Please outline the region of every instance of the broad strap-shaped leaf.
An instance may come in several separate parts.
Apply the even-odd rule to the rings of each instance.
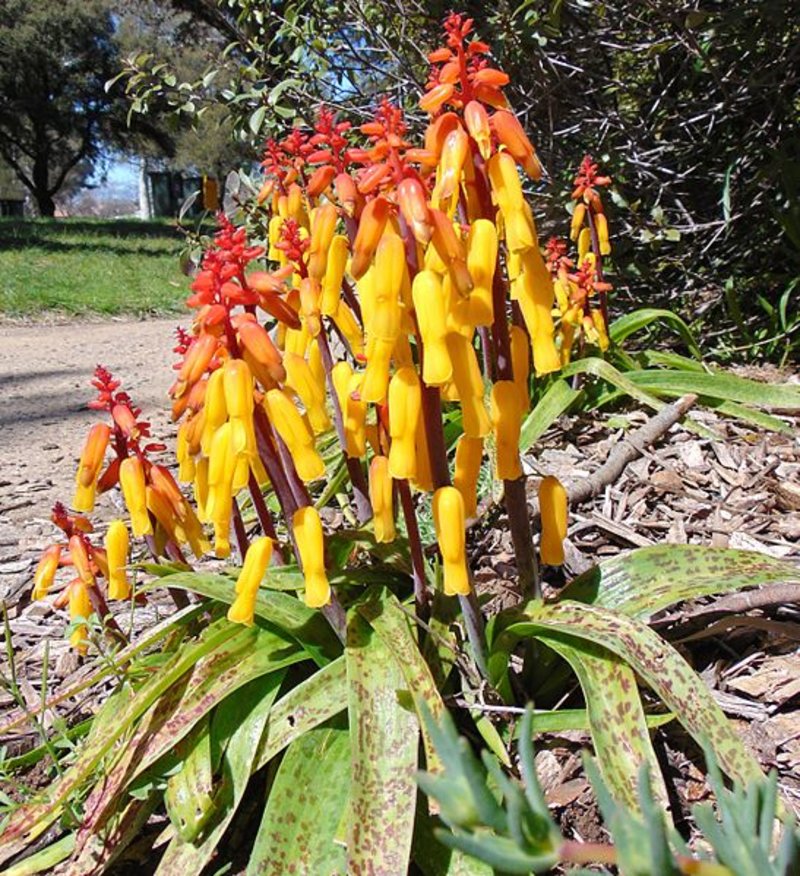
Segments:
[[[570,406],[580,394],[580,391],[572,388],[567,381],[559,377],[553,382],[528,416],[524,419],[520,432],[519,447],[522,454],[526,453],[547,430]]]
[[[205,823],[202,835],[192,842],[184,842],[177,836],[171,841],[159,864],[156,876],[184,876],[191,873],[201,873],[212,857],[240,804],[254,768],[259,742],[263,735],[284,671],[255,679],[222,702],[212,716],[210,732],[212,755],[215,749],[224,747],[217,771],[219,776],[215,787],[213,816]]]
[[[586,704],[592,740],[600,770],[611,793],[618,801],[635,811],[639,809],[637,784],[640,767],[644,762],[648,766],[656,798],[666,806],[667,795],[650,738],[634,673],[630,666],[617,655],[593,642],[556,632],[546,634],[540,631],[537,636],[570,664],[580,683]]]
[[[251,680],[266,675],[271,675],[272,683],[277,687],[283,677],[276,672],[301,660],[306,656],[289,637],[256,627],[237,626],[236,636],[196,665],[180,698],[160,728],[155,732],[146,733],[135,749],[135,760],[131,764],[123,762],[109,771],[87,803],[87,809],[93,816],[82,825],[81,833],[95,831],[106,815],[115,808],[115,799],[129,783],[142,774],[162,757],[169,754],[173,761],[176,744],[216,705]]]
[[[632,334],[655,323],[662,323],[674,329],[681,337],[692,354],[698,359],[702,359],[702,355],[694,336],[689,327],[681,317],[669,310],[654,308],[641,308],[624,315],[615,320],[609,327],[609,338],[615,344],[620,344]]]
[[[313,874],[317,876],[340,876],[345,873],[346,849],[337,837],[342,819],[347,815],[350,790],[350,764],[351,758],[349,732],[340,720],[340,726],[323,725],[306,732],[289,746],[282,760],[268,797],[246,872],[247,876],[284,876],[290,872]]]
[[[399,705],[397,691],[405,688],[405,680],[391,651],[379,636],[357,612],[349,617],[346,652],[349,720],[352,754],[351,814],[347,839],[347,876],[396,876],[407,873],[412,840],[417,790],[414,777],[417,767],[419,728],[416,716]]]
[[[150,793],[142,799],[128,799],[123,801],[100,831],[89,836],[82,845],[76,845],[66,873],[70,876],[95,876],[112,871],[111,866],[124,852],[128,846],[140,836],[143,828],[162,800],[161,792],[152,788]]]
[[[293,637],[320,667],[341,654],[341,645],[321,613],[309,608],[299,599],[286,593],[262,588],[258,594],[254,613],[270,624]],[[169,578],[169,586],[206,596],[228,605],[235,599],[234,580],[225,576],[206,573],[193,572],[174,575]]]
[[[54,871],[57,865],[69,857],[75,845],[75,833],[68,833],[52,844],[27,857],[4,870],[2,876],[35,876],[35,874],[50,873]]]
[[[696,740],[707,739],[723,768],[731,778],[744,783],[761,778],[762,773],[757,762],[748,752],[700,677],[695,673],[678,652],[645,625],[620,613],[576,602],[562,602],[549,605],[531,604],[526,612],[528,620],[512,624],[498,637],[497,648],[508,653],[517,639],[556,632],[592,642],[611,651],[628,663],[674,713],[676,717]]]
[[[435,773],[441,770],[440,760],[430,739],[420,713],[420,704],[424,702],[434,719],[438,720],[446,708],[428,666],[421,653],[408,616],[403,611],[398,600],[391,594],[386,594],[382,600],[374,600],[359,606],[358,611],[376,631],[391,654],[402,674],[412,698],[422,729],[428,771]]]
[[[711,373],[691,373],[684,370],[645,369],[627,373],[626,378],[640,390],[656,395],[681,396],[690,393],[748,405],[789,410],[800,410],[800,387],[793,384],[772,384],[760,382],[722,371]]]
[[[168,777],[164,798],[168,815],[179,837],[186,842],[193,840],[199,833],[214,809],[213,794],[214,779],[211,755],[209,716],[205,715],[176,746],[180,753],[181,764],[179,770]]]
[[[268,722],[258,746],[253,772],[262,768],[293,741],[305,733],[343,711],[347,708],[347,670],[344,656],[329,664],[304,681],[295,686],[276,702],[270,713]]]
[[[698,597],[730,592],[759,585],[800,581],[800,569],[789,562],[756,552],[691,545],[660,545],[635,550],[609,558],[573,580],[562,592],[560,599],[591,603],[603,608],[616,609],[631,617],[646,621],[659,611],[677,602]]]
[[[64,803],[70,795],[91,779],[97,766],[118,741],[147,710],[186,673],[200,661],[236,635],[237,628],[225,620],[208,626],[196,640],[191,641],[177,651],[108,722],[104,734],[94,734],[85,741],[75,762],[41,799],[21,807],[10,817],[0,838],[0,863],[22,850],[59,817]]]

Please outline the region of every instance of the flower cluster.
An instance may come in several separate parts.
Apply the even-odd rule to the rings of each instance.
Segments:
[[[251,229],[262,228],[263,240],[219,214],[218,229],[195,277],[187,304],[195,312],[190,330],[178,330],[172,412],[177,424],[178,481],[193,485],[196,515],[167,468],[149,460],[148,428],[108,373],[98,371],[99,407],[110,412],[112,423],[93,428],[81,459],[75,508],[91,511],[96,491],[120,482],[135,535],[149,537],[154,553],[183,558],[180,546],[187,543],[198,557],[210,548],[203,525],[212,526],[215,555],[228,557],[234,537],[244,560],[229,618],[252,624],[258,587],[270,564],[293,552],[305,578],[304,599],[309,606],[324,607],[337,598],[327,577],[324,526],[311,496],[327,474],[319,437],[335,428],[360,524],[370,526],[377,543],[397,538],[396,516],[401,505],[409,538],[418,542],[414,493],[430,494],[445,594],[469,595],[471,586],[465,548],[467,521],[478,514],[478,481],[487,454],[494,460],[494,476],[505,483],[508,515],[516,521],[518,550],[533,551],[518,452],[522,419],[530,405],[530,372],[542,377],[563,367],[566,325],[559,284],[567,284],[568,303],[585,313],[590,288],[598,290],[598,264],[588,280],[552,245],[544,258],[519,171],[536,180],[543,174],[536,152],[502,92],[509,78],[490,64],[488,46],[471,37],[472,21],[453,13],[445,23],[446,46],[431,54],[431,78],[420,106],[432,115],[421,145],[414,145],[401,110],[386,99],[378,104],[374,118],[358,129],[367,142],[358,146],[351,126],[322,107],[312,130],[295,128],[282,140],[267,143],[264,160],[265,183],[249,213]],[[541,542],[545,562],[558,562],[565,510],[548,498],[547,537]],[[601,214],[595,189],[604,183],[589,166],[582,168],[580,192],[592,221]],[[238,508],[241,495],[249,494],[264,536],[250,542]],[[411,551],[419,604],[424,604],[428,586],[420,551]],[[448,409],[461,430],[449,460],[442,418]],[[263,493],[268,486],[278,503],[270,510]],[[561,312],[559,349],[553,311]],[[101,475],[109,445],[116,456]],[[561,496],[550,484],[547,496]]]

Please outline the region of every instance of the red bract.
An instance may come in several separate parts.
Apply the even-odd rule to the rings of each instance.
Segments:
[[[581,200],[590,205],[599,212],[602,212],[602,206],[596,188],[610,185],[612,181],[610,177],[598,175],[598,164],[594,162],[590,155],[585,155],[573,183],[575,187],[571,196],[573,200]]]
[[[487,57],[489,46],[478,40],[466,41],[473,29],[473,20],[457,13],[450,13],[444,23],[445,38],[447,46],[434,51],[427,57],[432,64],[426,88],[426,93],[420,101],[420,107],[431,114],[437,114],[446,104],[461,109],[471,100],[477,100],[497,108],[506,108],[507,102],[501,90],[509,81],[509,77],[502,71],[490,66]]]

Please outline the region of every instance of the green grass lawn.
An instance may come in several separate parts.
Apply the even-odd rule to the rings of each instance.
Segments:
[[[0,220],[0,313],[14,317],[25,317],[56,311],[64,314],[141,315],[181,312],[190,282],[180,271],[178,261],[183,239],[173,225],[163,221],[71,219],[4,219]]]

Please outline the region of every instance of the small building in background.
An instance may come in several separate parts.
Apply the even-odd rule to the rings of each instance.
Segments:
[[[143,160],[140,172],[139,192],[140,218],[147,219],[159,217],[173,218],[178,215],[186,201],[194,194],[198,195],[183,214],[189,217],[199,217],[204,211],[214,212],[219,208],[219,184],[214,178],[181,171],[165,169],[150,169],[147,162]]]
[[[25,207],[27,199],[27,191],[17,179],[10,167],[0,160],[0,217],[23,217],[25,213]]]

